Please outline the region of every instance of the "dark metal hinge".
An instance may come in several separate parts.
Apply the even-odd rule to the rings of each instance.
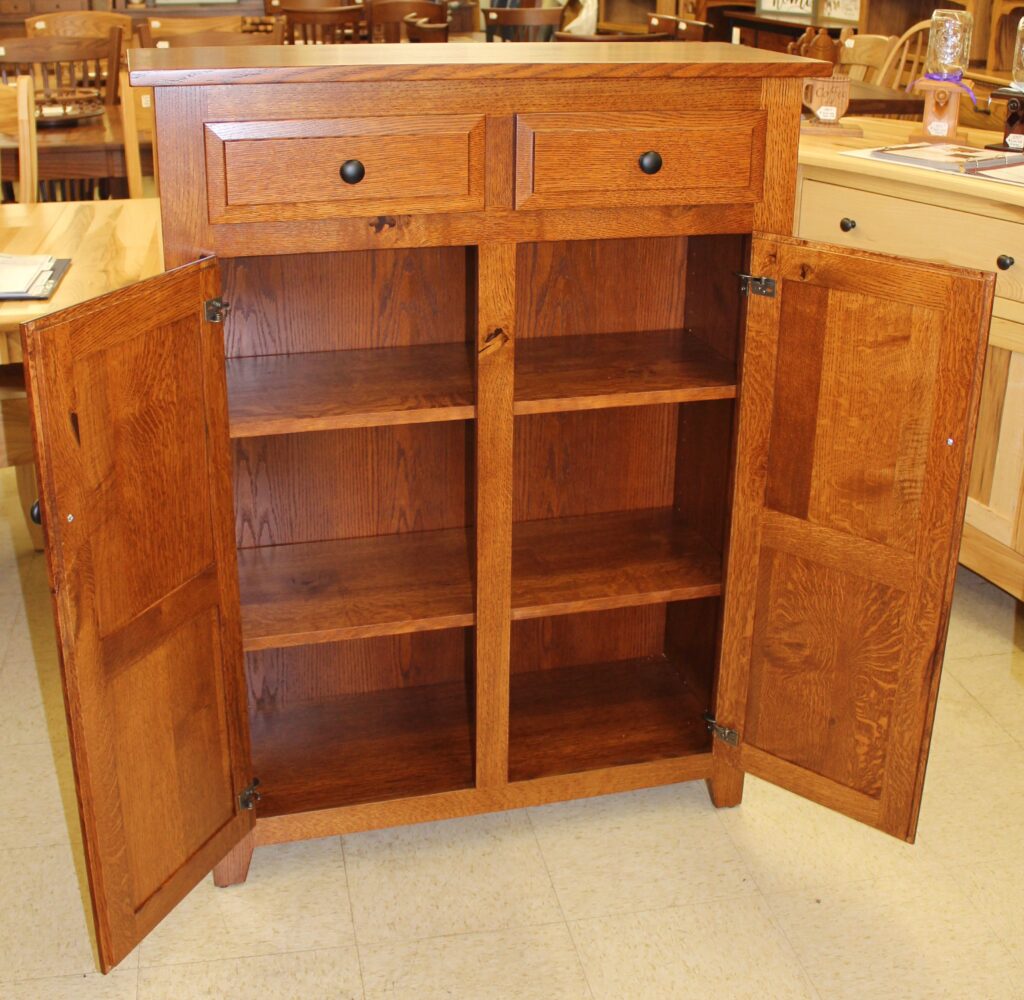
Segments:
[[[776,281],[770,278],[739,273],[741,294],[771,297],[776,297]]]
[[[726,743],[736,747],[739,743],[739,735],[737,731],[718,724],[713,714],[706,712],[703,716],[709,730],[715,738],[720,739]]]
[[[219,297],[205,301],[205,317],[208,322],[217,323],[223,322],[226,315],[230,309],[230,304]]]
[[[256,802],[260,801],[262,795],[257,789],[260,784],[259,778],[254,778],[251,784],[239,794],[238,798],[241,809],[246,810],[250,810],[254,809]]]

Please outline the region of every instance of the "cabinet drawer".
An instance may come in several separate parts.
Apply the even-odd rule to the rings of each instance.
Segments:
[[[996,295],[1024,302],[1024,225],[965,212],[815,181],[808,180],[802,185],[798,231],[799,237],[996,272]],[[997,259],[1002,255],[1012,257],[1015,263],[1007,270],[998,270]],[[839,225],[844,218],[856,223],[847,233]]]
[[[207,190],[210,222],[217,223],[268,221],[366,215],[467,211],[483,209],[484,119],[478,115],[432,115],[306,120],[211,123],[206,124]],[[348,182],[342,177],[342,166],[349,163]]]
[[[31,10],[30,0],[0,0],[0,14],[29,14]]]
[[[33,0],[31,13],[39,14],[64,11],[75,11],[84,10],[88,8],[87,0]]]
[[[708,114],[657,112],[536,114],[518,115],[516,147],[516,208],[530,208],[603,207],[719,203],[754,203],[761,197],[766,117],[762,110],[718,114],[709,120]],[[639,162],[644,153],[657,153],[656,172],[646,173]]]

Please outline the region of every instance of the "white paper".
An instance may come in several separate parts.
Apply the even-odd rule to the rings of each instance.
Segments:
[[[0,254],[0,294],[17,294],[28,293],[39,283],[41,278],[48,278],[55,264],[55,258],[46,256],[21,256]]]

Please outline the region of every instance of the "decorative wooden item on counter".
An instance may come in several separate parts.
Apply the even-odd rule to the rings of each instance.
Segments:
[[[924,141],[937,143],[956,142],[966,142],[966,134],[958,131],[960,101],[964,92],[957,86],[949,82],[922,78],[914,82],[913,92],[922,94],[925,100],[921,131],[912,134],[912,141]],[[961,81],[963,85],[969,88],[973,87],[972,81],[966,79]]]
[[[103,968],[114,966],[215,865],[218,885],[243,880],[254,846],[705,778],[717,806],[737,805],[747,771],[904,839],[914,836],[948,618],[993,277],[792,239],[801,86],[823,66],[737,45],[669,43],[289,47],[245,50],[143,50],[132,54],[132,84],[155,88],[167,274],[26,326],[25,353],[80,808]]]
[[[1006,108],[1004,124],[1004,133],[1002,142],[989,144],[986,148],[1004,151],[1024,151],[1024,91],[1011,87],[1002,87],[992,92],[990,96],[993,100],[1006,101]]]
[[[850,78],[841,74],[836,74],[829,78],[806,80],[802,94],[803,105],[814,115],[811,119],[802,121],[801,132],[807,134],[833,134],[862,135],[862,130],[857,126],[841,124],[841,120],[846,113],[850,98]]]

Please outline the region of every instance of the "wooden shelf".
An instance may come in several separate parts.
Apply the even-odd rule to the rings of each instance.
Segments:
[[[244,648],[253,650],[470,625],[474,623],[470,529],[445,530],[239,550],[239,570]]]
[[[639,334],[608,334],[527,338],[517,342],[514,413],[521,414],[732,398],[736,395],[736,367],[694,336],[681,331],[663,331]]]
[[[474,779],[472,704],[466,682],[448,683],[341,696],[320,702],[301,704],[276,711],[252,713],[250,725],[254,774],[260,778],[262,798],[257,808],[261,817],[473,787]]]
[[[469,419],[475,417],[473,353],[464,342],[367,350],[334,351],[229,359],[227,369],[231,437],[242,437],[370,426]]]
[[[509,780],[516,781],[703,753],[710,749],[710,737],[701,715],[710,707],[708,686],[696,679],[684,680],[677,664],[665,656],[513,674],[511,680]]]
[[[512,619],[521,619],[713,596],[721,593],[722,556],[696,533],[680,524],[670,508],[567,518],[556,518],[516,523],[513,527]]]

